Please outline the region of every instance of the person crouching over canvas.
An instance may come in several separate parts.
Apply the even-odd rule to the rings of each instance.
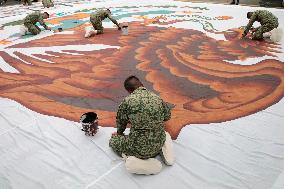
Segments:
[[[279,23],[278,22],[278,18],[270,12],[266,10],[257,10],[254,12],[248,12],[247,14],[247,18],[250,19],[248,24],[247,25],[243,34],[242,33],[242,38],[243,38],[247,35],[250,30],[252,30],[252,39],[255,40],[259,40],[264,38],[263,34],[269,32],[274,29],[278,27]],[[254,29],[253,27],[252,29],[253,23],[256,21],[260,22],[261,26]]]
[[[171,149],[165,147],[169,146],[172,149],[171,139],[169,134],[165,132],[164,126],[164,122],[169,120],[171,117],[170,109],[164,101],[157,95],[145,88],[138,78],[134,76],[130,76],[125,80],[124,85],[125,89],[131,94],[123,100],[119,107],[116,118],[117,132],[113,134],[109,142],[110,147],[118,154],[122,157],[124,155],[128,157],[134,156],[136,159],[134,162],[143,162],[143,160],[151,159],[157,162],[158,161],[158,168],[161,168],[160,161],[152,158],[160,154],[161,154],[164,159],[166,164],[171,165],[173,164],[173,155]],[[129,122],[131,125],[129,136],[123,134]],[[133,170],[129,172],[140,174],[146,174]],[[155,174],[154,172],[149,174]]]
[[[40,34],[41,30],[36,24],[37,22],[42,26],[43,26],[45,30],[51,30],[51,28],[50,28],[45,24],[44,19],[45,19],[49,18],[49,14],[46,12],[42,13],[38,11],[36,11],[26,16],[24,20],[24,25],[21,29],[21,32],[19,32],[23,35],[25,35],[28,31],[34,35]]]
[[[85,35],[86,39],[88,37],[94,36],[92,35],[102,34],[104,29],[102,25],[102,21],[107,18],[109,18],[118,28],[118,30],[121,30],[121,27],[120,27],[118,22],[112,17],[111,12],[109,9],[104,10],[103,9],[99,10],[93,14],[90,15],[90,21],[93,27],[94,28],[86,27],[86,31]]]

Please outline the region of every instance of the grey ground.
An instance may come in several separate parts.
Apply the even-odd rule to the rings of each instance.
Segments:
[[[240,0],[240,5],[253,6],[257,6],[274,7],[281,7],[281,0]],[[206,2],[215,3],[224,4],[228,4],[232,1],[230,0],[177,0],[180,1],[197,2]],[[22,2],[18,0],[17,0],[7,0],[6,4],[3,6],[18,4]],[[0,1],[4,1],[2,0],[0,0]]]

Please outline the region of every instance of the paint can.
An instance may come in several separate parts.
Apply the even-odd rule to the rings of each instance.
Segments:
[[[80,121],[82,127],[81,128],[82,131],[86,133],[84,134],[87,136],[93,136],[97,133],[98,129],[98,117],[96,113],[94,112],[89,112],[85,113],[81,116]]]
[[[122,26],[122,35],[128,35],[128,26]]]

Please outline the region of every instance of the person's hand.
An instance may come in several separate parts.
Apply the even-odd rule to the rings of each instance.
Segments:
[[[241,39],[244,39],[246,35],[244,32],[241,37]]]
[[[115,132],[111,134],[113,135],[111,136],[117,136],[118,135],[117,132]]]

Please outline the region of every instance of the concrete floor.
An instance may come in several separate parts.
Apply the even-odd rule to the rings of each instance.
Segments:
[[[232,0],[177,0],[180,1],[197,2],[208,2],[213,3],[226,4],[230,4]],[[240,0],[240,5],[253,6],[260,6],[259,2],[262,0]],[[280,0],[278,1],[280,2],[273,3],[267,6],[272,7],[280,7],[281,5],[281,4]]]

